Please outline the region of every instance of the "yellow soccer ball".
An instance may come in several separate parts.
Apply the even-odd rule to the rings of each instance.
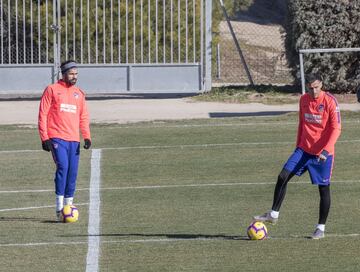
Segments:
[[[79,215],[78,209],[73,205],[65,205],[62,210],[61,212],[62,222],[67,223],[73,223],[77,221],[78,221]]]
[[[250,224],[250,225],[247,229],[247,234],[250,240],[263,240],[267,238],[268,237],[268,233],[266,225],[263,222],[255,221]]]

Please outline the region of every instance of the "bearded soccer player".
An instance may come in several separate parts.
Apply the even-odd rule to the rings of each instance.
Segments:
[[[62,79],[53,84],[46,87],[41,98],[39,110],[38,123],[38,127],[43,151],[51,152],[56,166],[55,180],[56,208],[57,221],[60,219],[60,213],[64,205],[72,205],[75,191],[80,152],[80,130],[85,143],[84,148],[89,149],[91,145],[91,140],[89,124],[89,117],[84,92],[75,86],[78,75],[77,65],[74,61],[70,60],[61,64]]]
[[[313,239],[319,239],[325,237],[325,225],[328,215],[331,201],[330,194],[330,182],[334,161],[334,146],[341,132],[341,125],[340,112],[336,98],[328,92],[323,91],[323,84],[321,76],[317,74],[309,74],[306,78],[306,84],[309,92],[300,97],[299,121],[296,148],[285,164],[279,175],[275,188],[272,209],[263,215],[253,217],[253,220],[267,222],[275,224],[278,220],[280,208],[285,196],[288,181],[295,175],[299,176],[308,170],[312,184],[317,185],[320,194],[319,217],[318,223],[312,236]]]

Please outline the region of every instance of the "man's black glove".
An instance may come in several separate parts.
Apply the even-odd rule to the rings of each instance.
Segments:
[[[89,149],[91,146],[91,140],[89,139],[84,139],[84,146],[82,146],[86,149]]]
[[[329,152],[324,149],[320,154],[318,157],[318,161],[320,161],[325,162],[329,154]]]
[[[52,144],[50,139],[43,141],[42,142],[42,149],[45,151],[50,152],[52,148]]]

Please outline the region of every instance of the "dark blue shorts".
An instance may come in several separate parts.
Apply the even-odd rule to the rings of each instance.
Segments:
[[[312,155],[306,152],[299,148],[296,148],[292,155],[290,156],[288,160],[284,166],[285,169],[299,176],[308,171],[311,179],[312,184],[319,185],[329,185],[331,177],[333,165],[333,155],[328,156],[325,162],[318,161],[318,157],[316,155]]]

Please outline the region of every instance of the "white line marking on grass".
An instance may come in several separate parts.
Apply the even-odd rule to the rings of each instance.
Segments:
[[[272,185],[272,186],[276,184],[276,182],[241,182],[239,183],[218,183],[196,184],[185,184],[163,185],[150,185],[138,186],[116,187],[110,187],[100,189],[102,190],[130,190],[151,189],[174,188],[196,187],[211,187],[232,186],[239,186],[246,185],[244,186],[261,185]],[[341,180],[337,181],[331,181],[331,183],[356,183],[360,182],[359,180]],[[295,181],[291,184],[311,184],[311,182],[309,181]]]
[[[235,182],[237,183],[232,182],[224,183],[225,182],[220,183],[188,184],[180,184],[148,185],[130,186],[118,187],[107,187],[99,188],[100,191],[111,190],[122,190],[143,189],[153,189],[170,188],[193,187],[210,187],[233,186],[241,186],[243,185],[248,186],[255,185],[253,186],[264,185],[273,185],[277,182],[259,182],[253,181],[255,182]],[[41,190],[13,190],[5,191],[7,190],[0,191],[0,194],[6,194],[29,193],[53,192],[53,189],[43,189],[45,190],[39,189]],[[359,183],[360,180],[335,180],[330,183]],[[310,181],[295,181],[291,184],[310,184]],[[89,191],[91,188],[77,188],[77,191]],[[79,205],[88,205],[88,203],[76,204]],[[41,206],[44,207],[55,207],[53,206]],[[26,208],[19,208],[22,209],[28,209]],[[194,179],[193,182],[197,182]]]
[[[12,208],[0,209],[0,212],[15,211],[30,210],[37,209],[52,208],[56,206],[54,205],[47,205],[45,206],[40,206],[26,207],[16,208]],[[75,205],[80,206],[88,205],[88,203],[79,203]]]
[[[142,149],[162,149],[181,148],[179,149],[188,148],[203,148],[212,147],[235,146],[243,146],[266,145],[283,145],[294,144],[294,141],[279,141],[275,142],[251,142],[217,143],[200,144],[188,145],[159,145],[139,146],[135,146],[113,147],[104,147],[100,149],[105,150],[121,150]],[[42,150],[1,150],[0,154],[17,153],[25,153],[42,152]],[[336,143],[355,143],[360,142],[360,140],[340,140]]]
[[[209,242],[230,241],[249,240],[245,236],[229,235],[229,238],[225,237],[213,237],[183,238],[165,238],[133,239],[125,240],[127,239],[119,240],[104,240],[100,242],[103,244],[131,244],[162,243],[185,242],[204,241]],[[73,245],[83,245],[88,243],[87,241],[83,241],[73,242],[70,241],[66,242],[49,242],[27,243],[16,243],[0,244],[0,247],[37,247],[42,246]],[[360,233],[339,234],[333,233],[327,233],[325,238],[348,238],[359,237]],[[291,235],[287,237],[269,237],[269,240],[281,240],[304,239],[309,239],[309,235]]]
[[[100,231],[100,176],[101,168],[100,164],[101,156],[101,149],[93,149],[91,159],[91,167],[90,188],[89,197],[90,201],[89,208],[88,234],[88,250],[86,264],[86,272],[97,272],[99,264],[100,236],[99,237]]]

